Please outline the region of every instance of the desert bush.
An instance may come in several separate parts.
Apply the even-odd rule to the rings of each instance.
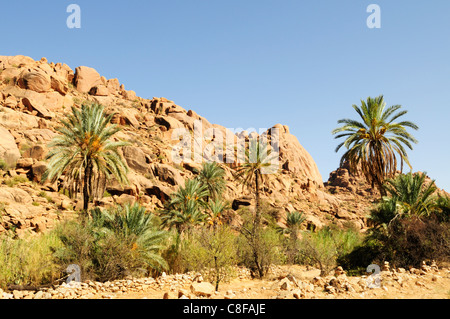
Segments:
[[[273,265],[285,264],[287,260],[283,246],[283,237],[278,233],[276,229],[269,227],[261,228],[259,232],[252,238],[241,233],[237,238],[238,260],[238,264],[246,267],[250,269],[254,277],[261,277],[260,271],[257,268],[256,262],[258,262],[263,271],[263,275],[266,276],[270,266]]]
[[[236,236],[228,226],[223,225],[215,228],[207,228],[193,229],[186,235],[181,244],[179,253],[182,263],[184,271],[199,271],[205,279],[215,284],[216,291],[218,289],[220,282],[227,281],[234,277],[234,267],[236,264],[237,249],[236,248]]]
[[[3,183],[9,187],[13,187],[17,185],[18,184],[30,182],[27,177],[20,175],[15,175],[17,176],[6,178],[4,179]]]
[[[2,159],[0,159],[0,170],[2,170],[6,171],[8,168],[8,166],[6,162]]]
[[[334,268],[338,265],[338,260],[343,256],[351,252],[362,240],[361,236],[356,232],[352,230],[344,230],[327,227],[325,227],[316,232],[303,232],[301,242],[300,240],[299,261],[301,263],[318,267],[321,271],[321,275],[326,275]]]
[[[0,288],[6,289],[9,284],[38,286],[50,283],[61,276],[61,270],[53,258],[53,251],[62,245],[55,233],[50,232],[29,238],[16,239],[3,235],[0,239]]]

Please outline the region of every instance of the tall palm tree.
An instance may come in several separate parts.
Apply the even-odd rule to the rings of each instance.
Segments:
[[[403,121],[397,122],[396,120],[406,114],[406,110],[399,111],[401,107],[400,105],[386,106],[383,95],[374,98],[368,97],[366,101],[361,100],[361,106],[353,105],[353,107],[360,117],[362,122],[350,119],[342,119],[337,122],[344,126],[334,129],[332,132],[336,139],[345,137],[344,141],[338,145],[335,151],[338,152],[343,145],[348,149],[341,158],[341,166],[346,162],[349,166],[351,173],[357,173],[360,169],[366,179],[373,187],[377,187],[382,195],[386,195],[382,186],[385,179],[394,177],[398,165],[397,156],[400,156],[400,171],[403,171],[403,163],[405,163],[411,168],[405,148],[405,146],[412,150],[412,143],[417,143],[417,141],[407,130],[407,128],[418,129],[417,125],[409,121]]]
[[[63,187],[69,190],[70,194],[82,192],[83,198],[83,208],[86,213],[90,198],[102,195],[105,180],[113,176],[121,183],[128,183],[127,176],[128,168],[119,153],[119,148],[129,144],[120,140],[115,142],[110,139],[120,130],[118,126],[109,124],[114,114],[105,117],[104,107],[98,104],[83,104],[80,110],[72,106],[72,113],[67,115],[66,119],[61,120],[62,126],[56,129],[60,134],[55,137],[49,145],[50,149],[47,157],[49,161],[48,168],[43,177],[44,181],[48,179],[53,182],[57,180],[63,175],[64,179]]]
[[[214,162],[204,162],[200,171],[198,177],[202,184],[206,186],[209,192],[206,202],[210,198],[214,201],[220,196],[225,188],[226,183],[225,178],[225,171],[218,163]]]
[[[273,165],[272,160],[279,155],[268,148],[268,144],[259,141],[255,139],[251,139],[249,142],[249,147],[245,151],[245,156],[244,163],[242,163],[236,168],[235,179],[239,181],[243,187],[247,187],[254,191],[256,199],[256,206],[254,223],[257,228],[260,223],[260,199],[261,187],[265,182],[267,174],[264,174],[264,169]]]
[[[267,147],[269,145],[257,139],[249,139],[248,148],[245,149],[245,154],[244,163],[242,163],[236,168],[235,179],[240,181],[243,187],[247,187],[255,192],[256,200],[255,215],[253,220],[253,224],[251,228],[242,227],[241,230],[248,240],[252,250],[253,260],[259,277],[264,277],[267,270],[268,265],[265,265],[261,254],[261,249],[262,241],[260,228],[261,224],[261,205],[260,200],[261,186],[266,180],[267,174],[264,174],[265,170],[273,165],[273,161],[278,154]]]

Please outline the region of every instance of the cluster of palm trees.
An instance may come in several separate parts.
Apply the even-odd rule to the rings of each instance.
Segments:
[[[170,229],[175,228],[180,235],[191,227],[197,225],[206,223],[214,228],[215,227],[222,224],[224,219],[223,212],[229,207],[229,203],[222,198],[226,183],[225,178],[225,171],[217,162],[204,162],[200,171],[197,177],[193,179],[187,179],[184,186],[179,187],[177,191],[173,194],[160,215],[162,226]]]
[[[360,121],[344,119],[338,121],[342,126],[332,131],[336,138],[346,138],[336,149],[336,153],[343,147],[348,148],[341,159],[341,165],[347,164],[352,174],[362,173],[371,185],[378,188],[382,197],[388,194],[392,195],[383,205],[392,207],[391,219],[407,214],[427,215],[432,204],[429,199],[436,189],[433,183],[425,187],[423,175],[401,175],[397,179],[393,179],[405,163],[411,168],[406,149],[412,149],[412,143],[417,143],[416,139],[408,132],[407,128],[418,130],[418,126],[409,121],[396,121],[408,112],[401,109],[400,105],[387,106],[382,95],[375,98],[368,97],[366,101],[361,100],[361,106],[352,105],[354,109],[360,117]],[[106,117],[103,106],[97,104],[89,105],[85,104],[79,109],[72,107],[72,113],[61,120],[62,126],[56,130],[60,133],[51,143],[48,155],[49,164],[43,180],[60,181],[63,188],[68,189],[71,195],[81,193],[83,198],[83,211],[88,215],[89,204],[96,198],[102,196],[107,180],[113,177],[121,183],[127,183],[128,168],[120,154],[120,148],[128,144],[113,137],[121,129],[111,122],[113,114]],[[188,229],[196,225],[209,225],[213,228],[220,226],[224,221],[224,211],[230,206],[223,198],[223,193],[226,187],[225,169],[215,162],[205,162],[195,178],[189,179],[173,194],[160,215],[162,226],[175,230],[181,235]],[[253,259],[258,273],[263,277],[266,270],[259,253],[259,247],[261,239],[261,194],[265,180],[264,169],[271,164],[273,157],[278,155],[267,149],[268,145],[250,140],[246,149],[244,162],[235,169],[235,179],[254,193],[256,198],[256,204],[252,224],[241,227],[241,232],[246,236],[253,251]],[[300,225],[305,220],[301,213],[295,212],[287,216],[286,224],[295,245]],[[142,211],[136,208],[136,220],[143,220]],[[118,222],[112,216],[108,223]],[[98,210],[90,211],[98,217]]]

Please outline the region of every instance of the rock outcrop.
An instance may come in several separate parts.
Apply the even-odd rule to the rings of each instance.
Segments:
[[[213,159],[220,155],[211,151],[211,143],[224,144],[223,161],[230,159],[237,141],[259,136],[255,133],[236,132],[223,126],[211,123],[193,110],[188,110],[163,96],[146,99],[138,97],[134,91],[125,89],[118,79],[106,79],[91,67],[81,66],[72,70],[67,64],[48,62],[46,58],[37,61],[25,56],[0,56],[0,157],[10,169],[3,178],[11,179],[19,175],[37,183],[37,187],[47,192],[58,191],[58,185],[41,185],[41,178],[46,166],[47,145],[56,134],[55,129],[72,106],[79,107],[84,101],[100,103],[105,106],[107,114],[115,113],[111,122],[121,126],[122,130],[115,137],[127,141],[131,144],[121,150],[130,169],[128,185],[119,185],[114,180],[107,183],[106,190],[111,196],[99,200],[97,206],[138,200],[150,210],[162,207],[172,193],[188,178],[195,177],[202,164],[191,160],[175,161],[173,147],[181,141],[174,136],[174,132],[185,130],[190,138],[198,133],[202,134],[200,140],[192,140],[191,148],[195,148],[207,159]],[[262,135],[279,147],[279,153],[276,174],[268,174],[262,189],[263,208],[273,213],[282,226],[287,212],[303,211],[307,219],[304,226],[313,229],[322,227],[332,220],[340,224],[351,220],[359,229],[364,229],[364,221],[360,214],[361,210],[343,207],[342,198],[331,194],[335,183],[349,191],[353,191],[353,180],[342,170],[324,186],[322,177],[312,157],[285,125],[277,124],[272,127],[280,133],[276,141],[270,129]],[[224,196],[232,205],[232,213],[227,215],[238,217],[240,209],[255,209],[254,193],[247,188],[242,188],[232,175],[236,163],[223,164],[226,174],[227,187]],[[80,198],[74,198],[70,205],[66,202],[64,206],[74,208],[80,207]],[[55,211],[58,207],[50,207],[50,212]]]

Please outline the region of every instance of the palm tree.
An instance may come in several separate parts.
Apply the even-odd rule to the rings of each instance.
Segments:
[[[253,260],[259,277],[264,277],[268,265],[265,265],[261,255],[261,249],[262,241],[260,228],[261,222],[260,196],[261,188],[261,184],[264,184],[267,174],[264,174],[265,169],[270,168],[274,159],[278,154],[269,149],[267,143],[262,142],[252,138],[249,141],[249,145],[248,149],[245,149],[245,156],[244,163],[241,163],[236,169],[235,178],[241,182],[242,186],[254,190],[256,198],[255,216],[253,220],[253,224],[251,228],[242,227],[241,230],[248,240],[252,250]]]
[[[256,207],[254,223],[257,228],[260,224],[260,199],[261,185],[266,181],[267,174],[263,174],[265,168],[269,168],[272,164],[272,160],[279,155],[269,149],[267,143],[262,143],[252,138],[249,142],[249,147],[245,151],[245,158],[244,163],[242,163],[236,168],[235,179],[240,181],[243,187],[245,186],[250,189],[254,190],[256,198]]]
[[[109,124],[114,114],[105,117],[103,106],[96,104],[91,105],[83,104],[80,110],[72,106],[72,114],[67,115],[66,119],[61,120],[62,126],[56,129],[59,133],[49,145],[50,151],[47,156],[49,163],[48,168],[43,177],[44,181],[48,179],[54,182],[64,175],[63,187],[69,190],[70,196],[81,191],[83,195],[83,208],[86,213],[90,198],[102,196],[105,180],[113,176],[121,183],[128,183],[127,176],[128,168],[119,153],[119,148],[129,143],[121,141],[114,142],[110,139],[120,130],[118,126]]]
[[[277,229],[279,233],[284,234],[289,234],[289,240],[287,249],[286,253],[291,263],[294,263],[299,251],[299,237],[298,239],[301,224],[306,220],[303,214],[296,211],[290,213],[288,211],[286,218],[286,228],[278,227]]]
[[[383,95],[374,98],[368,97],[366,102],[361,99],[361,106],[352,105],[362,120],[362,122],[350,119],[342,119],[337,122],[344,126],[334,129],[332,132],[336,139],[345,137],[344,141],[338,145],[335,151],[338,152],[341,147],[345,146],[347,150],[342,157],[340,165],[347,163],[352,174],[361,170],[367,181],[371,183],[372,187],[377,186],[382,196],[386,194],[382,186],[385,179],[393,177],[396,173],[398,164],[396,155],[400,155],[400,171],[402,171],[404,162],[411,168],[405,148],[405,146],[412,150],[412,143],[417,143],[417,141],[411,134],[407,132],[406,128],[418,129],[417,125],[409,121],[404,121],[396,122],[396,120],[407,113],[407,110],[399,111],[401,105],[394,105],[386,108],[386,104]]]
[[[223,223],[224,218],[223,213],[228,207],[229,209],[229,202],[225,201],[221,199],[217,199],[214,201],[210,200],[208,203],[207,208],[207,215],[206,220],[213,228],[214,229],[218,226],[222,225]]]
[[[150,267],[160,269],[167,269],[167,262],[161,257],[160,253],[163,246],[163,242],[166,238],[167,232],[157,229],[155,224],[154,215],[147,212],[145,208],[137,203],[132,204],[119,205],[103,211],[97,207],[91,210],[92,224],[114,233],[121,238],[122,242],[129,246],[130,250],[138,252],[141,260]]]
[[[204,162],[200,171],[198,177],[202,184],[206,186],[209,192],[206,201],[208,202],[210,196],[213,201],[217,199],[217,197],[221,195],[225,188],[226,183],[225,178],[225,171],[218,163],[214,162]]]
[[[298,238],[299,231],[301,225],[306,219],[302,213],[297,212],[299,211],[295,211],[291,213],[288,212],[286,218],[286,228],[279,227],[277,231],[283,234],[289,234],[291,238],[296,239]]]
[[[390,196],[389,200],[396,203],[396,210],[398,214],[409,216],[414,215],[419,217],[424,216],[429,216],[436,203],[434,195],[437,189],[434,180],[427,184],[425,181],[426,177],[426,173],[419,173],[413,174],[410,172],[407,174],[400,174],[394,179],[388,179],[386,182],[385,187]]]
[[[198,224],[204,221],[206,216],[202,209],[206,206],[205,198],[208,194],[207,186],[201,184],[201,182],[197,179],[190,179],[185,181],[185,187],[180,186],[177,192],[173,194],[165,209],[161,215],[162,226],[171,228],[175,227],[180,235],[188,226]]]

